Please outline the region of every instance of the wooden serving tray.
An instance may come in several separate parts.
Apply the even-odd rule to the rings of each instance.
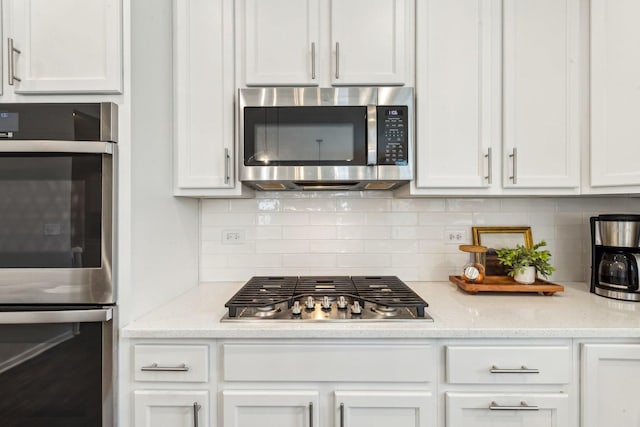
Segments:
[[[468,283],[463,280],[461,276],[455,276],[451,275],[449,280],[468,293],[475,294],[479,292],[538,292],[548,296],[552,295],[557,292],[563,292],[565,287],[538,278],[533,284],[526,285],[517,283],[510,276],[486,276],[483,283]]]

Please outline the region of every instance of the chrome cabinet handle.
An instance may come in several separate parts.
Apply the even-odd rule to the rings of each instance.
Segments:
[[[512,150],[512,154],[508,155],[510,156],[508,157],[512,159],[513,174],[508,178],[512,180],[513,184],[517,184],[517,148],[514,147]]]
[[[190,368],[184,364],[185,363],[175,366],[161,366],[156,363],[152,363],[151,365],[140,367],[141,371],[172,372],[187,372]]]
[[[312,80],[316,80],[316,46],[315,42],[311,42],[311,76]]]
[[[193,405],[194,426],[194,427],[198,427],[198,413],[201,408],[201,405],[197,403],[199,402],[194,402]]]
[[[13,38],[8,38],[8,47],[7,51],[8,57],[8,85],[14,85],[14,80],[19,82],[22,80],[15,75],[14,53],[21,54],[20,50],[14,47],[14,42]]]
[[[522,366],[519,368],[499,368],[494,365],[494,366],[491,367],[490,372],[493,373],[515,373],[520,374],[524,373],[529,374],[539,374],[541,370],[533,368],[528,368],[524,366]]]
[[[225,148],[225,174],[224,183],[227,184],[230,182],[230,162],[231,158],[230,153],[228,148]]]
[[[535,411],[539,410],[539,406],[529,405],[525,401],[521,401],[520,405],[515,406],[511,405],[499,405],[493,400],[488,408],[490,410],[506,410],[529,411]]]
[[[341,78],[339,76],[339,71],[340,67],[339,62],[340,58],[340,54],[339,52],[340,46],[339,42],[336,42],[336,67],[335,78],[337,79]]]
[[[313,402],[309,402],[309,427],[313,427]]]
[[[340,405],[340,427],[344,427],[344,405],[342,402]]]
[[[487,150],[487,154],[483,157],[487,158],[487,174],[484,179],[486,179],[488,184],[492,184],[492,149],[490,146]]]

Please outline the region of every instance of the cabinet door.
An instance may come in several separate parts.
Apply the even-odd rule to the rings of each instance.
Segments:
[[[377,391],[335,391],[334,426],[365,427],[419,427],[436,426],[436,421],[433,395],[429,392]]]
[[[318,407],[319,399],[317,391],[292,390],[288,391],[266,390],[226,390],[222,392],[223,408],[223,426],[228,427],[254,427],[259,425],[285,427],[308,427],[319,426]]]
[[[233,49],[233,0],[212,1],[208,0],[174,0],[174,55],[175,141],[174,171],[176,183],[175,195],[207,195],[200,190],[213,189],[227,189],[235,186],[233,163],[235,157],[233,124],[234,110]]]
[[[209,426],[209,400],[207,391],[182,391],[160,390],[135,390],[134,395],[134,427],[182,427]]]
[[[268,86],[287,85],[318,85],[319,62],[319,0],[244,0],[244,15],[239,17],[239,26],[244,29],[244,60],[246,85]],[[240,7],[238,13],[242,13]]]
[[[13,85],[16,93],[116,93],[121,92],[122,77],[121,0],[97,0],[89,1],[67,0],[12,0],[7,2],[9,29],[9,39],[13,41],[14,50],[9,57],[14,69]],[[9,76],[9,85],[13,81]]]
[[[637,426],[640,419],[640,407],[637,400],[640,395],[640,345],[620,345],[586,344],[582,346],[581,361],[581,411],[582,427],[621,426]]]
[[[416,187],[421,188],[481,188],[500,183],[497,174],[500,157],[500,64],[501,2],[496,0],[429,0],[417,2],[417,72],[416,76],[417,128],[417,160]]]
[[[409,57],[412,53],[413,25],[413,3],[409,0],[331,0],[331,41],[332,63],[331,80],[334,85],[404,85],[410,77]]]
[[[511,394],[483,393],[446,393],[446,427],[487,427],[491,426],[510,427],[552,427],[569,426],[569,402],[568,395],[564,394],[541,393]],[[616,425],[614,424],[601,424],[605,425]]]
[[[591,0],[591,132],[590,183],[591,187],[640,185],[640,145],[638,141],[640,137],[640,121],[637,116],[640,106],[640,93],[637,89],[640,85],[640,55],[638,49],[640,45],[640,28],[637,24],[640,13],[640,2],[633,0]]]
[[[579,142],[579,69],[578,65],[579,17],[579,0],[504,0],[503,63],[504,124],[503,183],[504,187],[575,188],[579,186],[580,147]]]

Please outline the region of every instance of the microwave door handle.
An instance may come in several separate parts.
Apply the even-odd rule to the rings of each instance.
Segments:
[[[367,105],[367,166],[372,166],[377,164],[377,105]]]

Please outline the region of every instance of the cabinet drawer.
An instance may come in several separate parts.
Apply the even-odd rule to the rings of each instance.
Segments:
[[[571,374],[571,349],[567,346],[446,346],[446,378],[448,383],[473,384],[565,384],[570,382]]]
[[[208,347],[204,345],[134,345],[134,377],[136,381],[179,382],[207,382],[209,377],[208,360]]]
[[[369,344],[355,345],[327,344],[234,344],[223,345],[223,367],[224,381],[332,381],[377,382],[433,382],[435,361],[432,346],[417,344],[390,344],[384,345]]]

